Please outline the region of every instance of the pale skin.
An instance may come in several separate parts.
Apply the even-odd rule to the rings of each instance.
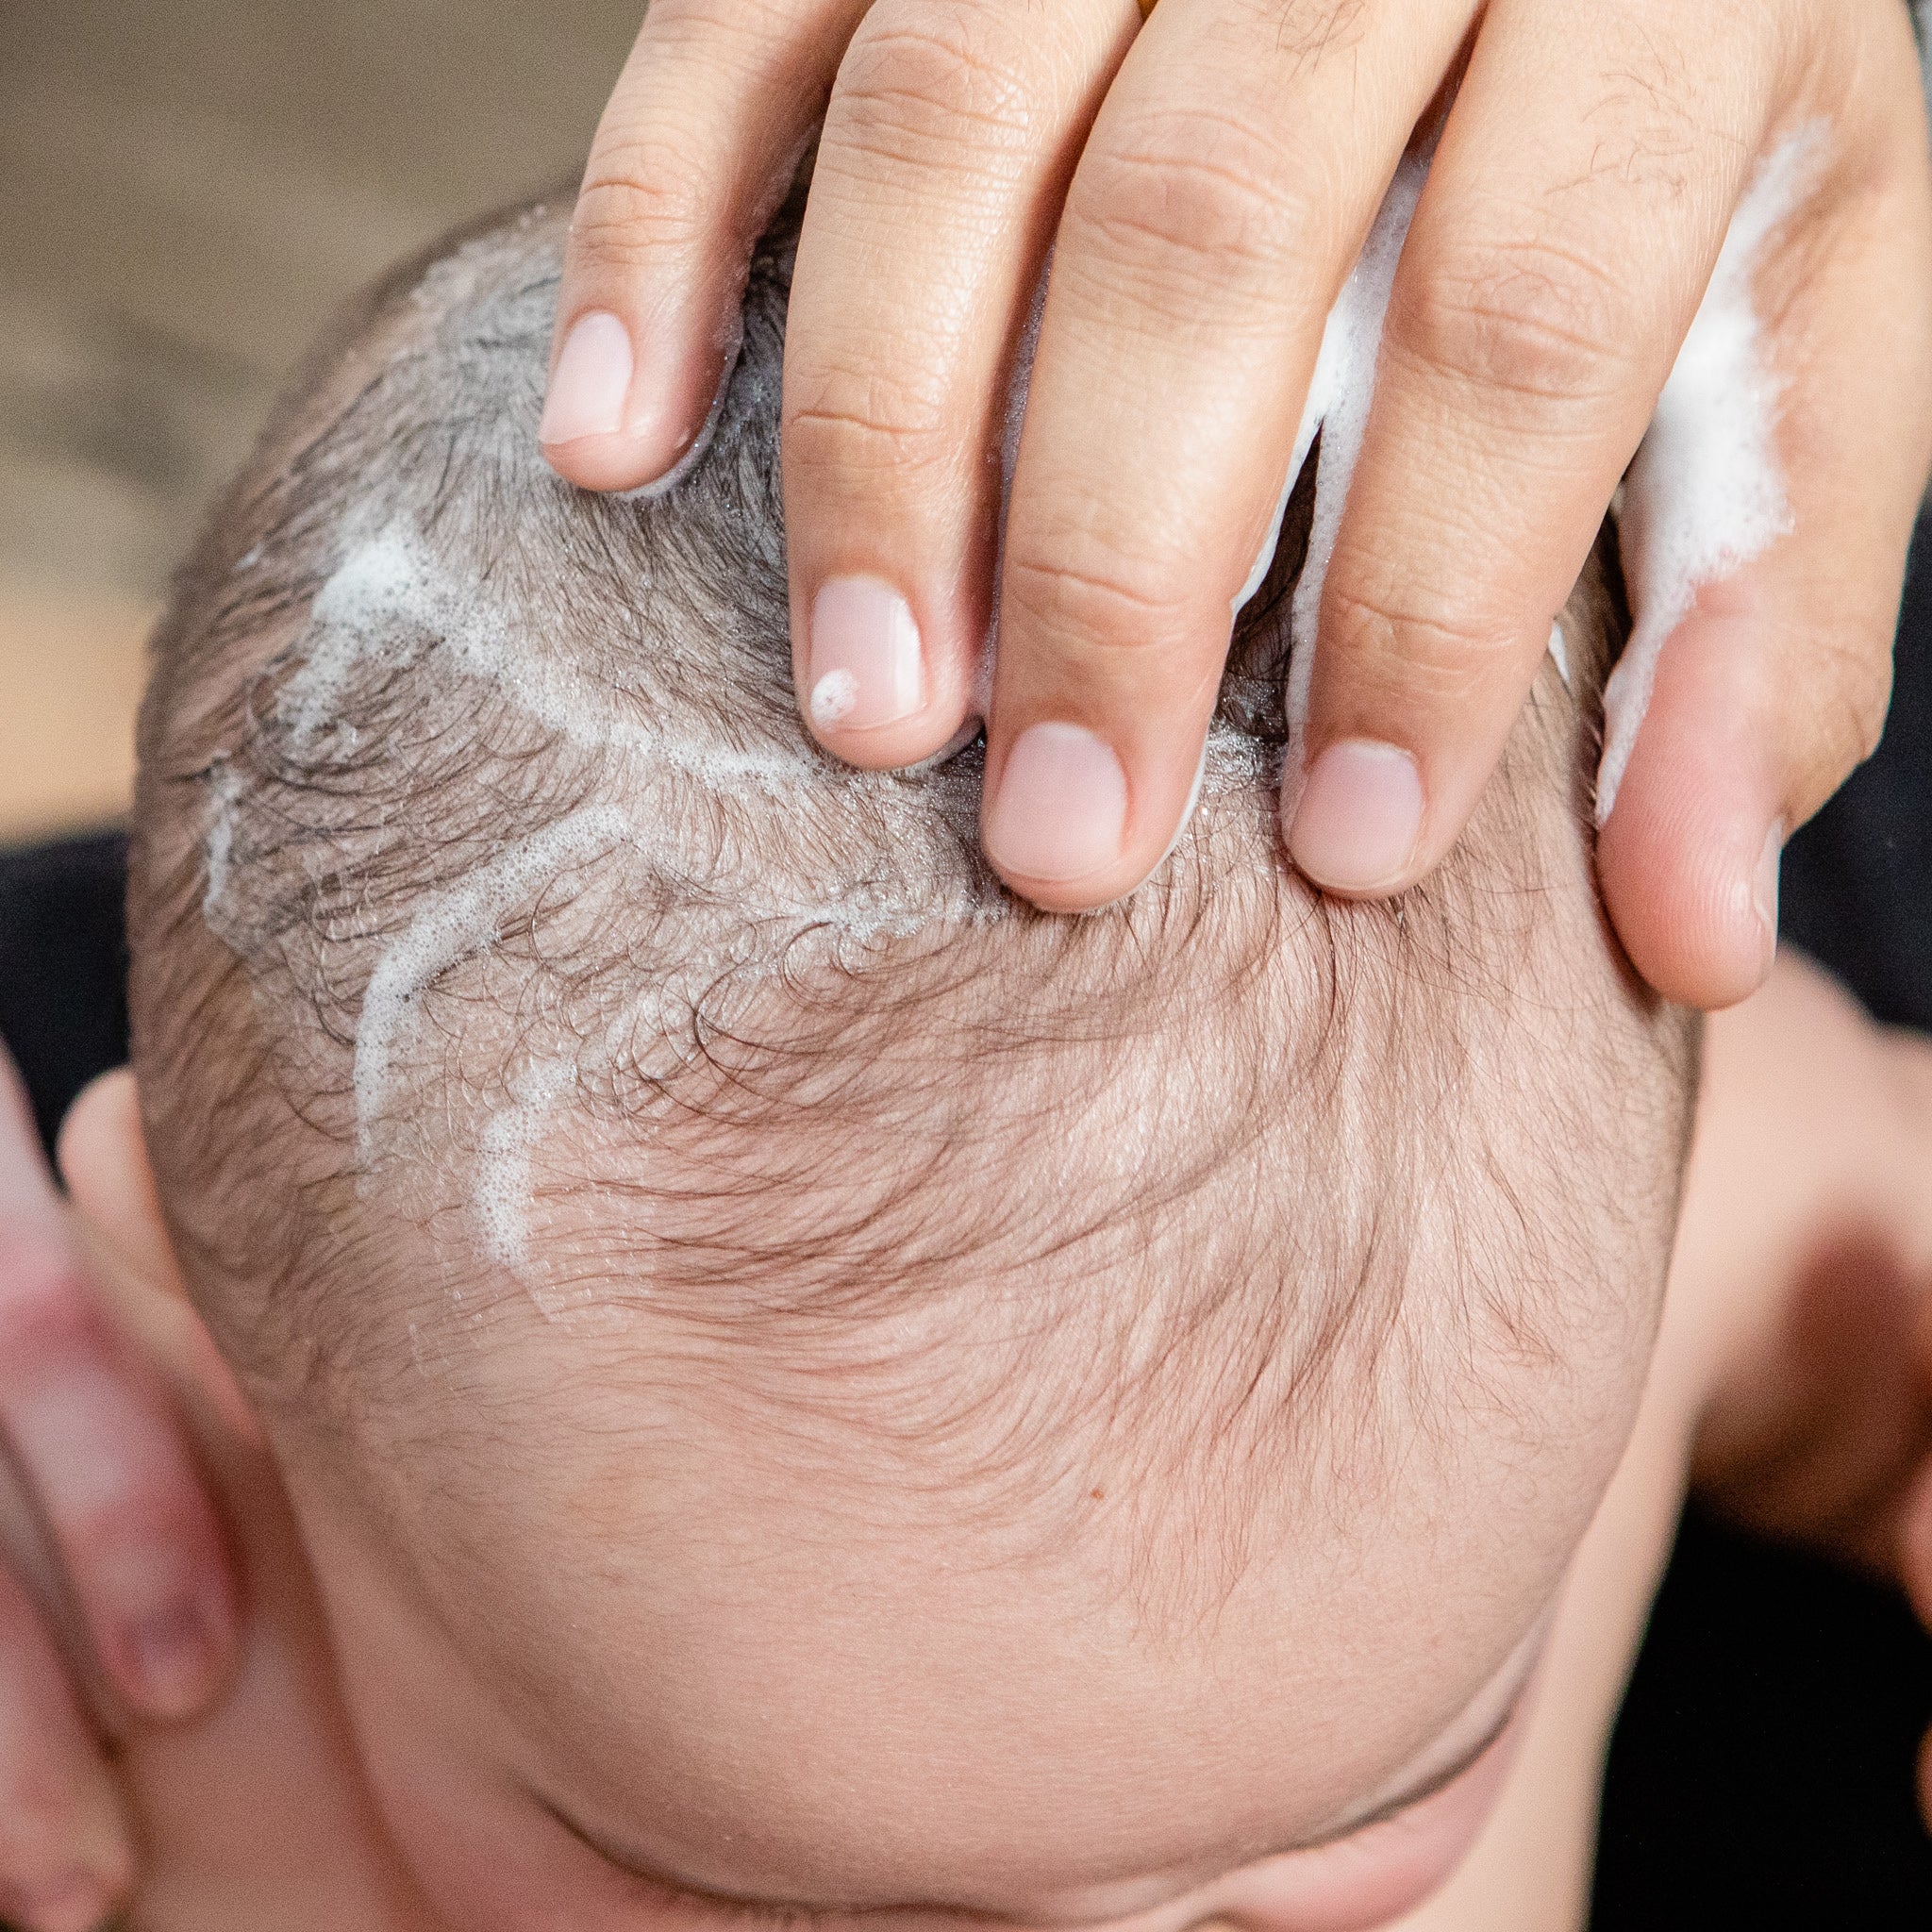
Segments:
[[[123,1735],[132,1724],[188,1720],[205,1712],[222,1690],[236,1653],[238,1600],[224,1532],[182,1431],[175,1388],[125,1334],[74,1221],[52,1189],[12,1061],[0,1047],[0,1517],[17,1552],[31,1523],[42,1557],[25,1575],[0,1568],[0,1916],[23,1891],[58,1892],[76,1870],[117,1886],[131,1873],[123,1808],[94,1765],[95,1742],[74,1728],[73,1702],[48,1646],[50,1623],[80,1667],[74,1688],[101,1737]],[[100,1890],[92,1882],[68,1912],[72,1919]],[[31,1601],[22,1581],[39,1583]]]
[[[1306,823],[1286,831],[1303,869],[1336,891],[1392,890],[1446,850],[1540,654],[1547,621],[1642,424],[1750,163],[1787,126],[1821,118],[1833,131],[1827,176],[1767,257],[1756,297],[1785,392],[1778,439],[1796,514],[1791,535],[1706,597],[1670,642],[1634,766],[1599,846],[1605,894],[1633,959],[1674,997],[1716,1006],[1752,985],[1769,960],[1777,844],[1871,744],[1882,715],[1897,573],[1932,434],[1925,134],[1897,0],[1640,7],[1411,5],[1366,23],[1332,1],[1169,0],[1143,36],[1129,0],[1031,11],[946,0],[658,0],[596,142],[559,313],[559,351],[585,314],[613,316],[632,364],[614,427],[552,439],[558,470],[591,488],[635,484],[675,463],[704,414],[749,239],[814,116],[830,109],[794,306],[786,448],[801,702],[826,744],[860,764],[899,764],[940,746],[964,719],[993,580],[990,478],[1005,359],[1050,239],[1060,241],[1040,394],[1022,452],[991,745],[997,775],[1030,724],[1078,726],[1119,760],[1125,816],[1114,870],[1048,880],[1004,856],[1008,880],[1046,904],[1090,905],[1133,883],[1177,819],[1225,633],[1224,607],[1265,523],[1321,317],[1403,141],[1464,50],[1472,56],[1398,291],[1381,394],[1324,606],[1309,747],[1389,743],[1420,780],[1422,826],[1402,869],[1365,884]],[[36,1524],[29,1595],[0,1575],[0,1894],[23,1924],[80,1924],[134,1870],[125,1803],[97,1771],[100,1739],[159,1740],[220,1698],[237,1653],[237,1555],[259,1564],[244,1507],[210,1508],[179,1420],[194,1378],[162,1377],[125,1340],[31,1147],[9,1080],[0,1099],[0,1407],[10,1529]],[[917,639],[918,697],[900,716],[815,715],[814,614],[827,584],[858,582],[904,597]],[[1837,1521],[1845,1477],[1757,1507],[1890,1568],[1891,1520]],[[1743,1508],[1762,1405],[1731,1405],[1752,1426],[1709,1439],[1710,1479]],[[1347,140],[1287,140],[1346,101]],[[1856,1476],[1870,1443],[1854,1430],[1840,1448]],[[220,1432],[199,1453],[226,1469]]]
[[[78,1241],[93,1257],[118,1327],[188,1420],[246,1582],[240,1666],[226,1698],[197,1724],[123,1726],[110,1782],[79,1692],[51,1658],[77,1659],[72,1626],[48,1633],[38,1676],[8,1681],[40,1698],[41,1788],[124,1816],[142,1854],[130,1923],[152,1932],[254,1932],[258,1925],[608,1931],[670,1924],[704,1932],[743,1914],[705,1893],[755,1901],[860,1899],[909,1932],[963,1924],[945,1897],[999,1899],[999,1922],[1176,1932],[1227,1916],[1290,1932],[1381,1924],[1544,1931],[1581,1923],[1603,1748],[1694,1458],[1733,1505],[1894,1574],[1932,1611],[1932,1047],[1874,1028],[1823,977],[1790,960],[1763,993],[1711,1027],[1707,1084],[1670,1297],[1640,1418],[1615,1478],[1568,1572],[1544,1639],[1541,1621],[1464,1710],[1374,1790],[1328,1791],[1336,1824],[1317,1848],[1232,1862],[1169,1844],[1153,1866],[1102,1847],[1104,1825],[1065,1843],[1011,1758],[978,1765],[985,1811],[922,1816],[902,1835],[889,1807],[867,1804],[864,1830],[819,1810],[815,1778],[788,1778],[784,1751],[732,1770],[733,1816],[708,1809],[704,1734],[680,1723],[681,1698],[728,1713],[740,1687],[731,1612],[689,1654],[640,1634],[674,1688],[646,1736],[659,1740],[614,1782],[591,1723],[548,1726],[487,1671],[355,1511],[295,1462],[279,1464],[187,1301],[154,1208],[130,1077],[111,1075],[82,1099],[62,1140]],[[1796,1343],[1845,1242],[1889,1258],[1886,1293],[1837,1300],[1871,1316],[1857,1341],[1915,1366],[1894,1379],[1886,1411],[1820,1417],[1819,1390],[1840,1385]],[[761,1707],[780,1715],[802,1696],[858,1787],[893,1750],[835,1646],[755,1688]],[[1148,1818],[1183,1817],[1183,1839],[1240,1794],[1196,1776],[1164,1788]],[[1040,1711],[1043,1753],[1082,1733],[1090,1712],[1080,1698]],[[988,1717],[983,1697],[950,1739],[923,1712],[914,1756],[944,1755]],[[42,1593],[52,1574],[21,1546],[8,1533],[18,1573]],[[1056,1778],[1062,1815],[1080,1812],[1080,1780]],[[1877,1494],[1885,1507],[1834,1514],[1830,1499]],[[1793,1499],[1789,1435],[1810,1441]],[[1388,1823],[1348,1825],[1393,1803]]]
[[[544,447],[562,475],[590,490],[629,490],[675,473],[710,408],[752,242],[823,116],[788,330],[783,453],[797,686],[805,720],[830,750],[862,766],[902,766],[936,754],[970,722],[997,577],[1000,643],[989,710],[985,846],[1008,885],[1047,908],[1091,908],[1132,890],[1158,861],[1186,808],[1241,587],[1274,508],[1326,315],[1406,144],[1441,116],[1441,144],[1398,273],[1370,425],[1323,598],[1305,764],[1283,794],[1287,848],[1312,881],[1342,894],[1392,894],[1428,872],[1457,838],[1528,690],[1558,610],[1647,424],[1756,160],[1796,125],[1828,129],[1829,163],[1757,275],[1792,528],[1703,595],[1668,641],[1648,717],[1599,849],[1604,895],[1630,958],[1673,1000],[1716,1008],[1756,987],[1774,957],[1778,848],[1872,748],[1883,720],[1905,549],[1932,454],[1932,175],[1912,34],[1901,0],[1164,0],[1143,26],[1136,0],[655,0],[594,141],[560,295]],[[1050,246],[1055,256],[1002,554],[996,533],[1007,376]]]

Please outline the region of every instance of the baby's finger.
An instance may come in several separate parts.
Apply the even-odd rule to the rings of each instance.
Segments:
[[[1053,909],[1088,908],[1132,890],[1159,861],[1187,808],[1231,630],[1231,614],[1276,508],[1326,315],[1411,132],[1464,32],[1461,9],[1432,4],[1289,9],[1259,0],[1171,0],[1153,13],[1108,95],[1075,175],[1057,248],[1008,516],[983,833],[990,859],[1013,888]]]
[[[224,1681],[237,1644],[234,1589],[222,1533],[179,1422],[157,1376],[116,1332],[60,1210],[11,1064],[0,1055],[0,1436],[29,1490],[106,1671],[134,1710],[163,1721],[182,1718],[204,1707]]]
[[[118,1791],[73,1697],[64,1667],[17,1578],[0,1562],[0,1920],[23,1932],[93,1932],[132,1882],[131,1837]]]
[[[655,0],[597,132],[570,232],[541,436],[546,456],[563,476],[588,490],[619,490],[666,482],[699,446],[721,384],[735,358],[738,314],[751,248],[789,186],[851,32],[868,0]]]
[[[1784,384],[1774,435],[1781,538],[1696,591],[1685,610],[1679,580],[1694,526],[1711,527],[1720,507],[1643,455],[1632,472],[1624,510],[1625,550],[1638,629],[1608,691],[1598,864],[1607,906],[1637,970],[1667,997],[1708,1008],[1742,999],[1768,973],[1775,945],[1778,848],[1874,747],[1883,724],[1904,561],[1932,454],[1932,175],[1916,114],[1916,142],[1826,194],[1816,225],[1799,227],[1757,279],[1770,319],[1766,364]]]
[[[975,700],[974,675],[989,624],[1009,366],[1072,169],[1102,95],[1140,22],[1133,0],[1081,0],[1020,15],[1004,0],[879,0],[856,36],[838,80],[817,157],[788,319],[783,467],[798,690],[808,720],[827,747],[858,764],[897,766],[930,756],[955,735]]]
[[[1699,85],[1710,63],[1672,40],[1702,29],[1696,9],[1605,8],[1588,0],[1499,0],[1488,9],[1403,252],[1377,364],[1374,402],[1324,584],[1300,764],[1283,785],[1289,848],[1303,872],[1330,891],[1377,895],[1398,891],[1432,868],[1455,842],[1499,755],[1619,478],[1638,444],[1717,254],[1771,89],[1749,34],[1727,55],[1726,88]],[[1324,481],[1336,456],[1324,429]]]

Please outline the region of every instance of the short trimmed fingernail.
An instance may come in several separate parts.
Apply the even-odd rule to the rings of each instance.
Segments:
[[[1344,740],[1326,747],[1307,773],[1287,834],[1290,852],[1299,869],[1317,885],[1341,892],[1368,894],[1395,888],[1404,881],[1421,835],[1424,801],[1419,773],[1412,756],[1396,746],[1375,741]]]
[[[1080,879],[1116,863],[1120,857],[1127,815],[1127,788],[1124,770],[1114,750],[1091,730],[1068,723],[1043,723],[1027,727],[1011,745],[995,795],[986,812],[982,836],[990,858],[1008,875],[1058,882]]]
[[[1778,936],[1780,874],[1784,829],[1782,821],[1773,823],[1767,834],[1753,882],[1753,908],[1763,928],[1766,958],[1774,957]]]
[[[104,1881],[92,1873],[77,1868],[24,1894],[13,1908],[25,1932],[92,1932],[106,1921],[114,1904],[112,1893]]]
[[[213,1686],[225,1646],[222,1636],[226,1623],[208,1606],[188,1598],[133,1624],[124,1641],[134,1681],[141,1687],[142,1707],[147,1714],[164,1720],[181,1719],[197,1709]]]
[[[920,630],[907,599],[889,583],[870,575],[833,578],[821,588],[813,604],[808,642],[808,712],[818,730],[861,730],[893,723],[917,711],[924,700],[924,675]]]
[[[581,317],[569,332],[551,376],[540,427],[540,441],[558,446],[589,436],[612,434],[623,427],[635,360],[628,332],[617,316],[600,310]]]

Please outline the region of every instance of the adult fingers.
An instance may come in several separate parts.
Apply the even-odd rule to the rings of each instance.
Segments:
[[[1637,448],[1719,250],[1771,92],[1762,36],[1740,31],[1724,54],[1722,87],[1707,83],[1710,9],[1655,3],[1609,9],[1578,0],[1498,0],[1487,11],[1401,257],[1375,373],[1374,394],[1324,582],[1311,553],[1320,615],[1297,766],[1283,785],[1287,842],[1301,870],[1330,891],[1378,895],[1400,891],[1435,865],[1457,839],[1499,755],[1620,475]],[[1323,485],[1345,449],[1324,428]]]
[[[955,735],[974,701],[974,678],[989,626],[1009,366],[1079,147],[1141,17],[1131,0],[1088,0],[1018,14],[1005,0],[879,0],[856,36],[839,76],[821,140],[792,288],[787,337],[784,475],[798,686],[808,721],[829,748],[861,765],[902,765],[931,755]]]
[[[204,1707],[225,1681],[237,1641],[235,1588],[220,1527],[179,1420],[157,1376],[117,1333],[75,1241],[42,1159],[17,1075],[0,1053],[0,1435],[27,1487],[107,1674],[133,1710],[162,1721],[183,1718]]]
[[[130,1833],[118,1791],[72,1693],[63,1665],[19,1581],[0,1562],[0,1919],[23,1932],[92,1932],[131,1884],[133,1862]]]
[[[1365,9],[1322,0],[1167,0],[1139,38],[1103,108],[1075,175],[1059,233],[1008,515],[982,834],[990,858],[1012,887],[1048,908],[1077,908],[1102,904],[1137,885],[1162,858],[1187,808],[1231,629],[1231,613],[1274,511],[1326,315],[1415,124],[1463,36],[1462,10],[1420,0]]]
[[[1607,905],[1637,970],[1669,998],[1710,1008],[1747,994],[1768,971],[1775,941],[1778,849],[1874,745],[1885,716],[1899,590],[1912,525],[1932,458],[1932,174],[1910,67],[1894,119],[1905,134],[1868,158],[1847,155],[1840,177],[1821,189],[1816,211],[1757,277],[1770,319],[1765,369],[1784,385],[1774,434],[1787,535],[1684,602],[1682,563],[1698,525],[1720,522],[1712,490],[1729,472],[1679,475],[1646,449],[1631,475],[1624,524],[1638,631],[1609,691],[1598,866]]]
[[[736,356],[739,308],[751,248],[789,185],[851,31],[868,0],[653,0],[631,56],[598,127],[568,242],[541,437],[548,459],[565,478],[591,490],[618,490],[669,482],[699,448],[715,399]]]

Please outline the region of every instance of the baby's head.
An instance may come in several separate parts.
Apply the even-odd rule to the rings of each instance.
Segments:
[[[144,714],[132,913],[137,1072],[162,1202],[194,1295],[272,1431],[319,1571],[362,1755],[405,1854],[466,1932],[884,1914],[909,1926],[1124,1921],[1165,1932],[1214,1915],[1282,1931],[1377,1923],[1441,1877],[1478,1823],[1553,1593],[1627,1437],[1657,1314],[1687,1129],[1692,1038],[1631,985],[1598,914],[1581,792],[1613,617],[1596,567],[1564,619],[1574,693],[1548,668],[1458,855],[1397,908],[1319,901],[1284,866],[1271,804],[1293,535],[1239,639],[1191,826],[1150,886],[1100,916],[1055,919],[1010,901],[976,857],[977,750],[915,776],[848,772],[808,744],[791,700],[775,443],[790,218],[754,268],[742,357],[707,458],[676,491],[645,503],[577,495],[542,464],[535,439],[563,224],[540,212],[491,226],[392,277],[310,365],[181,583]]]

